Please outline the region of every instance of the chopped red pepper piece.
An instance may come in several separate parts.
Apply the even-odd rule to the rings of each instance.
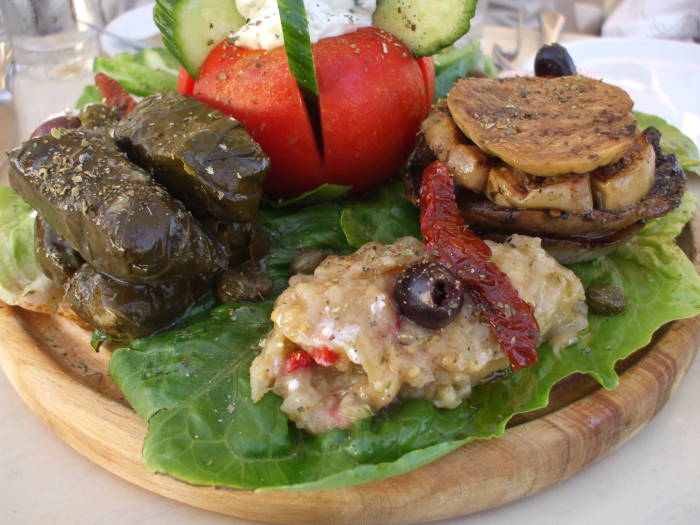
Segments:
[[[299,350],[290,354],[285,363],[285,374],[291,374],[299,370],[308,369],[314,366],[314,360],[310,354],[303,350]]]
[[[95,76],[95,84],[104,99],[107,106],[114,108],[118,111],[120,118],[127,116],[137,105],[136,101],[119,82],[103,73],[97,73]]]
[[[422,232],[429,252],[438,258],[439,262],[454,272],[470,292],[480,312],[482,319],[488,322],[501,347],[507,355],[515,371],[537,362],[536,346],[539,329],[532,306],[520,298],[508,277],[490,259],[492,254],[490,248],[465,225],[456,201],[453,181],[449,170],[437,160],[425,169],[423,175],[420,193],[421,214],[420,219]]]
[[[311,352],[312,357],[317,364],[321,366],[330,366],[334,364],[339,358],[339,354],[330,349],[326,346],[322,346],[314,349]]]

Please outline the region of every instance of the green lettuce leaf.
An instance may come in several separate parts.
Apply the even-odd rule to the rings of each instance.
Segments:
[[[652,220],[630,244],[605,257],[573,267],[584,282],[614,282],[623,288],[630,304],[627,311],[616,317],[589,316],[590,328],[577,344],[555,353],[545,346],[539,349],[540,360],[536,365],[476,387],[470,397],[455,410],[441,410],[422,400],[406,401],[359,422],[347,431],[336,430],[314,437],[296,429],[279,410],[280,399],[270,393],[257,405],[250,400],[249,366],[259,346],[259,340],[270,328],[270,304],[223,306],[213,311],[209,319],[170,333],[137,342],[114,353],[110,372],[138,413],[150,424],[143,452],[149,468],[194,483],[245,488],[311,490],[342,487],[385,478],[415,469],[470,441],[500,436],[512,415],[546,406],[552,385],[574,372],[589,373],[609,389],[619,382],[613,365],[650,341],[654,331],[667,322],[700,314],[700,278],[673,240],[694,211],[694,198],[688,193],[681,207],[662,219]],[[338,224],[342,217],[341,206],[328,204],[294,212],[291,220],[280,214],[267,214],[262,224],[277,231],[287,244],[276,256],[284,272],[295,243],[310,248],[318,239],[326,246],[349,250]],[[384,196],[373,199],[376,213],[385,206],[390,187]]]
[[[364,244],[373,241],[388,244],[403,236],[411,236],[421,239],[418,210],[404,196],[403,183],[395,182],[379,188],[370,193],[346,203],[343,208],[340,219],[340,225],[350,246],[357,249]]]
[[[700,158],[697,147],[691,139],[685,135],[677,128],[671,125],[663,119],[659,117],[639,112],[634,112],[639,125],[643,129],[650,126],[654,126],[662,133],[661,144],[663,150],[668,153],[674,153],[678,159],[682,167],[688,172],[700,175]]]
[[[352,249],[339,225],[342,207],[339,203],[326,203],[300,209],[260,209],[260,221],[267,233],[270,241],[270,250],[267,263],[267,269],[268,273],[275,283],[275,291],[279,292],[287,287],[287,282],[290,276],[289,264],[297,252],[307,250],[322,250],[328,253],[343,254],[351,253]]]
[[[452,46],[434,55],[436,72],[435,89],[435,101],[446,96],[454,83],[460,78],[464,78],[469,70],[474,69],[478,69],[484,71],[489,77],[495,77],[497,73],[496,69],[490,58],[483,53],[479,40],[473,40],[460,47]]]
[[[330,184],[324,184],[316,188],[291,199],[268,202],[269,205],[276,208],[309,206],[326,202],[330,202],[339,200],[347,196],[352,186]]]
[[[80,109],[87,105],[94,104],[98,104],[103,103],[103,98],[96,86],[92,85],[87,85],[83,90],[75,105],[75,109]]]
[[[34,250],[35,224],[36,212],[27,204],[8,186],[0,186],[0,301],[10,305],[16,305],[30,308],[37,307],[48,309],[55,305],[62,296],[61,291],[45,276],[37,263]]]
[[[92,70],[96,73],[103,73],[119,82],[129,93],[139,96],[147,96],[159,93],[175,91],[179,69],[179,63],[168,51],[162,48],[147,48],[134,53],[122,53],[112,57],[95,57]]]

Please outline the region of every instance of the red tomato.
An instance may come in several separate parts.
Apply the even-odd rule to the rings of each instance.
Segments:
[[[194,96],[240,120],[272,160],[272,168],[265,187],[272,194],[288,197],[310,190],[324,183],[352,185],[355,192],[362,191],[394,175],[405,161],[414,145],[422,121],[429,111],[434,87],[434,67],[430,60],[416,60],[408,49],[396,37],[376,28],[365,28],[346,35],[324,39],[313,46],[319,86],[322,127],[325,151],[323,157],[316,147],[312,130],[298,86],[290,73],[284,49],[280,47],[269,51],[245,49],[224,41],[211,52],[204,63],[194,87]]]
[[[193,90],[195,82],[184,67],[180,67],[176,90],[180,93],[187,95],[192,95]]]

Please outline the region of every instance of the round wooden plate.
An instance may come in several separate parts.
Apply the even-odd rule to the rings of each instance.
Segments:
[[[499,439],[473,442],[431,464],[402,476],[349,488],[308,493],[247,491],[194,486],[146,470],[141,453],[147,425],[130,409],[107,373],[109,352],[94,352],[88,343],[89,333],[61,317],[38,314],[0,304],[0,364],[24,402],[62,439],[87,458],[128,481],[159,494],[204,509],[242,518],[274,523],[342,524],[371,523],[400,524],[434,520],[472,513],[520,499],[574,475],[635,435],[664,405],[683,378],[697,351],[700,317],[674,322],[659,331],[650,345],[624,364],[619,388],[611,392],[593,386],[589,380],[576,376],[557,388],[557,404],[526,418],[521,418]],[[686,250],[696,262],[698,219],[684,233]]]

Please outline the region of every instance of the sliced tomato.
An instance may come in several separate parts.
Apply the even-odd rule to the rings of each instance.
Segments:
[[[415,144],[422,120],[427,116],[434,87],[434,68],[430,60],[416,59],[397,37],[376,28],[365,28],[350,34],[324,39],[313,46],[318,79],[324,153],[318,151],[302,97],[289,69],[284,48],[277,48],[267,51],[245,49],[224,41],[211,52],[204,63],[194,87],[193,95],[240,120],[272,160],[272,168],[266,183],[266,191],[279,196],[290,197],[327,183],[351,185],[356,193],[377,184],[397,173]]]
[[[176,88],[178,92],[187,95],[192,95],[194,89],[195,81],[187,71],[184,67],[180,67],[179,71],[179,75],[177,80],[177,84]]]

